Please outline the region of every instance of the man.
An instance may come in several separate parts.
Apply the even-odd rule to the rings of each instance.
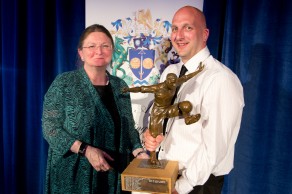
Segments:
[[[172,21],[172,29],[171,40],[173,45],[187,70],[187,74],[194,72],[202,61],[205,69],[198,75],[182,85],[178,92],[174,103],[187,100],[191,102],[193,106],[192,115],[201,114],[200,121],[187,126],[180,117],[170,118],[167,123],[164,135],[159,135],[154,139],[147,129],[144,135],[145,147],[150,151],[159,150],[158,157],[160,159],[175,160],[179,162],[179,175],[172,193],[212,194],[220,194],[223,186],[224,175],[228,174],[233,167],[234,153],[234,149],[240,126],[243,106],[244,108],[243,90],[240,82],[236,75],[229,69],[211,56],[207,46],[207,40],[209,35],[209,31],[206,26],[205,16],[201,11],[194,7],[186,6],[179,9],[175,14]],[[177,76],[183,64],[178,65],[172,65],[165,69],[161,77],[161,81],[164,81],[168,73],[175,73]]]

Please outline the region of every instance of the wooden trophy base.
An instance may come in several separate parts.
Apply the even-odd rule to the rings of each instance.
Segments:
[[[173,188],[174,188],[175,182],[177,178],[178,172],[178,161],[160,160],[160,165],[153,165],[149,164],[149,159],[139,159],[135,158],[128,166],[123,172],[121,176],[122,180],[122,190],[127,191],[145,192],[149,193],[170,194]]]

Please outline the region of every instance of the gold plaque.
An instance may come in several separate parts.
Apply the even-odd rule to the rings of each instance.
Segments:
[[[128,166],[123,172],[121,176],[122,178],[122,190],[127,191],[145,192],[149,193],[170,194],[174,187],[175,183],[178,173],[178,161],[159,160],[160,165],[154,165],[149,163],[149,159],[139,159],[135,158]]]

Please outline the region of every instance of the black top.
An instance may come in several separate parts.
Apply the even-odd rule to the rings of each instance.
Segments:
[[[114,138],[115,138],[115,143],[117,152],[118,152],[120,143],[120,131],[121,125],[120,116],[116,106],[116,104],[110,83],[109,84],[104,86],[94,85],[94,86],[96,90],[100,96],[102,101],[111,115],[112,118],[114,123],[115,129],[116,134]]]

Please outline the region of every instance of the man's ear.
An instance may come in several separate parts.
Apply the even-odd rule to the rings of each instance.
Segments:
[[[207,29],[204,29],[204,33],[203,38],[204,42],[207,42],[207,40],[209,36],[209,29],[205,28]]]

